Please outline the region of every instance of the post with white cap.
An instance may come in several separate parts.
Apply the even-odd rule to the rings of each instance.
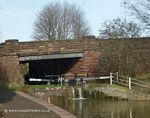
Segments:
[[[110,83],[112,86],[112,77],[113,79],[112,73],[110,73]]]
[[[131,77],[129,77],[129,90],[131,90]]]
[[[118,72],[116,72],[116,77],[118,83],[119,77]]]

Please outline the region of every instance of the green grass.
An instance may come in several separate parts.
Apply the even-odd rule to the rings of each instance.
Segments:
[[[106,87],[119,88],[121,90],[128,90],[128,88],[127,87],[123,87],[114,83],[111,85],[108,83],[102,83],[100,84],[88,84],[89,89],[90,88],[101,87]]]
[[[61,87],[58,85],[27,85],[31,88],[36,89],[36,88],[43,89],[47,87],[50,88]]]
[[[134,78],[145,81],[150,82],[150,74],[144,74],[142,75],[138,75]]]
[[[0,106],[0,116],[1,118],[4,114],[4,111]]]
[[[33,85],[19,84],[21,85],[17,84],[10,84],[6,86],[0,85],[0,90],[14,91],[19,90],[17,91],[22,91],[27,93],[31,91],[33,91],[37,89],[51,88],[61,87],[59,86],[61,85]]]

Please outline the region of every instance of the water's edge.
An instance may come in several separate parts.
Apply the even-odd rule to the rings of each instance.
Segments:
[[[21,96],[32,101],[45,107],[46,108],[47,108],[57,114],[62,118],[78,118],[76,116],[69,112],[59,107],[52,104],[48,104],[47,102],[35,97],[20,91],[15,91],[16,94]]]

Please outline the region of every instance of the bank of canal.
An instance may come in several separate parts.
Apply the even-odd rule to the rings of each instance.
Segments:
[[[68,86],[49,88],[48,86],[44,88],[38,89],[32,89],[34,90],[29,89],[28,94],[30,94],[31,95],[24,94],[26,93],[18,92],[19,93],[14,92],[10,94],[3,93],[1,98],[0,96],[1,104],[1,106],[7,110],[8,109],[44,109],[45,111],[45,108],[50,110],[49,112],[41,113],[29,113],[5,113],[3,117],[7,116],[8,118],[14,115],[14,117],[28,117],[28,118],[32,117],[32,118],[36,117],[36,118],[40,117],[45,118],[49,117],[54,118],[58,118],[62,117],[66,118],[65,114],[70,115],[70,118],[74,117],[85,118],[120,118],[149,118],[150,114],[150,101],[129,101],[128,97],[129,97],[127,93],[129,90],[124,88],[119,88],[114,85],[110,85],[106,84],[100,85],[97,86],[92,84],[92,86],[88,85],[82,87],[83,92],[82,90],[83,95],[81,95],[87,99],[85,99],[79,100],[81,99],[73,99],[74,94],[73,96],[72,92],[78,93],[76,97],[79,97],[80,90],[81,86],[75,86],[76,90],[72,89],[74,87],[68,87]],[[36,102],[42,104],[38,105],[37,106]],[[24,98],[25,96],[29,99]],[[7,98],[6,100],[7,96],[9,96],[8,99]],[[55,106],[51,105],[53,104],[57,106]],[[43,105],[47,107],[40,106]],[[36,99],[35,101],[32,99]],[[71,113],[73,114],[75,115],[71,115]],[[44,101],[44,103],[42,102],[41,101]],[[20,94],[19,96],[17,95]],[[4,100],[3,102],[1,101]],[[61,108],[63,109],[58,109]]]
[[[48,97],[51,103],[64,109],[72,113],[78,117],[81,118],[128,118],[149,118],[150,114],[150,101],[144,101],[138,100],[138,99],[133,101],[123,97],[124,96],[123,92],[127,92],[130,90],[123,88],[117,88],[115,85],[110,87],[109,85],[104,85],[100,87],[93,86],[95,87],[93,87],[89,86],[89,88],[84,86],[83,91],[83,97],[86,97],[86,99],[81,99],[83,100],[77,99],[72,99],[73,95],[69,93],[72,91],[71,87],[61,87],[53,89],[54,90],[51,89],[44,91],[35,92],[35,96],[42,98],[44,100],[48,100]],[[50,93],[55,93],[51,91],[62,91],[63,94],[53,94],[53,95]],[[112,94],[104,94],[104,92],[100,91],[103,87],[103,90],[110,91],[107,93],[110,93],[115,92]],[[117,89],[118,92],[118,90],[121,91],[116,94],[115,95]],[[63,96],[65,92],[66,94],[67,92],[67,96]],[[76,86],[77,91],[80,89]],[[109,90],[107,89],[105,88],[109,88]]]
[[[0,104],[1,112],[0,117],[5,118],[50,118],[48,117],[53,118],[62,118],[59,116],[51,110],[48,109],[43,106],[32,101],[21,96],[17,94],[15,93],[17,92],[12,91],[8,91],[2,90],[4,91],[0,91]]]

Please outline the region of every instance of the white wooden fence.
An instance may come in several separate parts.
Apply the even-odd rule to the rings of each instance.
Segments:
[[[146,93],[150,94],[150,82],[146,82],[138,79],[132,78],[134,77],[129,77],[123,76],[118,74],[118,72],[114,73],[112,73],[113,78],[112,82],[113,82],[119,85],[126,87],[130,90],[132,89],[136,89],[140,91],[142,90],[142,92],[146,92]]]
[[[109,76],[95,77],[87,78],[83,78],[84,81],[97,80],[109,80],[111,85],[114,83],[115,84],[117,84],[121,86],[126,87],[130,90],[134,87],[134,88],[137,87],[139,88],[137,89],[143,89],[149,92],[150,94],[150,84],[149,82],[141,81],[141,80],[130,77],[128,77],[120,75],[119,74],[118,72],[114,73],[110,73]]]

